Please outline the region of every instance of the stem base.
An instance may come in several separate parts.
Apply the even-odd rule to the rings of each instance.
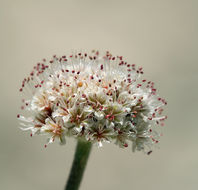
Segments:
[[[79,139],[77,143],[76,149],[73,162],[72,165],[72,169],[71,167],[70,173],[65,190],[78,190],[82,179],[83,175],[91,149],[92,145],[90,142],[84,141]]]

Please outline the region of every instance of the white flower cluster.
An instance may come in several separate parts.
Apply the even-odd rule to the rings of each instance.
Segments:
[[[73,136],[76,138],[82,138],[88,141],[96,143],[101,147],[103,142],[114,142],[121,147],[128,147],[128,142],[132,140],[132,151],[141,150],[146,151],[151,150],[152,144],[158,143],[160,134],[157,131],[160,125],[164,125],[165,116],[161,116],[163,106],[166,105],[166,101],[156,95],[156,90],[153,82],[140,79],[141,74],[143,74],[142,68],[138,68],[133,64],[129,64],[123,60],[122,56],[113,56],[108,52],[102,55],[97,51],[92,51],[90,55],[86,53],[78,53],[68,56],[56,57],[54,55],[47,65],[45,59],[36,65],[28,77],[23,80],[20,91],[27,95],[28,99],[23,99],[23,104],[21,108],[26,111],[26,116],[18,115],[22,125],[25,126],[24,130],[31,130],[31,136],[37,134],[46,134],[49,136],[47,144],[54,142],[58,138],[60,143],[64,145],[66,136]]]

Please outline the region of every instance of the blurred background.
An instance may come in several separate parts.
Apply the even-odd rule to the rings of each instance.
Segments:
[[[68,138],[66,146],[60,146],[56,143],[45,149],[43,145],[46,139],[42,136],[29,137],[29,133],[25,133],[19,129],[19,123],[15,115],[20,112],[21,98],[18,90],[24,77],[29,73],[33,66],[43,58],[49,58],[55,54],[60,55],[69,54],[73,50],[84,50],[89,51],[93,49],[108,50],[117,55],[123,55],[128,62],[143,66],[145,73],[144,77],[156,82],[156,86],[159,94],[167,99],[168,103],[166,110],[168,117],[163,132],[164,136],[161,138],[160,149],[156,149],[150,156],[138,152],[132,153],[131,148],[121,149],[113,144],[107,144],[101,149],[94,147],[90,157],[80,190],[129,190],[134,189],[162,190],[173,189],[184,190],[188,189],[193,190],[198,189],[198,151],[197,147],[198,143],[197,109],[198,103],[198,0],[119,0],[82,0],[0,0],[0,86],[0,119],[1,123],[0,144],[0,189],[33,190],[62,190],[66,182],[72,161],[75,148],[75,140]]]

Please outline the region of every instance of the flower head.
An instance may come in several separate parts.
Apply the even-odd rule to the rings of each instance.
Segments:
[[[29,76],[23,80],[20,90],[27,98],[23,99],[23,104],[21,108],[26,111],[26,116],[18,115],[22,125],[25,126],[24,130],[31,130],[31,135],[40,134],[44,134],[48,135],[48,144],[54,142],[56,138],[63,145],[67,136],[71,136],[93,142],[101,146],[103,142],[114,142],[121,147],[128,147],[128,143],[132,141],[132,151],[141,150],[150,152],[152,145],[158,143],[160,135],[157,131],[160,125],[163,127],[166,116],[162,116],[163,106],[167,104],[165,100],[157,95],[154,87],[154,83],[141,78],[143,71],[141,67],[137,68],[134,64],[130,64],[123,60],[122,56],[114,56],[108,52],[101,56],[98,51],[93,51],[89,57],[86,53],[80,53],[61,57],[53,56],[48,65],[45,59],[40,63],[35,66]]]

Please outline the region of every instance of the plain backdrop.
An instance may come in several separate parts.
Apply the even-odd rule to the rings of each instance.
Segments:
[[[161,139],[160,148],[156,150],[149,156],[139,152],[133,154],[130,147],[122,150],[113,144],[107,144],[102,148],[93,148],[82,183],[81,190],[173,190],[198,190],[198,184],[198,128],[197,124],[198,110],[198,0],[193,0],[104,0],[0,0],[0,125],[1,129],[0,136],[0,189],[5,190],[15,189],[20,190],[62,190],[66,181],[72,161],[76,143],[74,139],[68,139],[65,147],[56,143],[45,148],[45,136],[37,136],[30,138],[28,133],[21,131],[16,116],[20,112],[21,98],[18,90],[24,77],[28,75],[32,67],[43,58],[49,58],[55,54],[60,55],[69,54],[75,50],[82,50],[89,51],[93,49],[108,50],[117,55],[123,55],[129,63],[134,63],[144,68],[145,73],[144,77],[155,82],[159,94],[167,99],[168,103],[166,110],[168,117],[165,127],[161,129],[164,135]]]

